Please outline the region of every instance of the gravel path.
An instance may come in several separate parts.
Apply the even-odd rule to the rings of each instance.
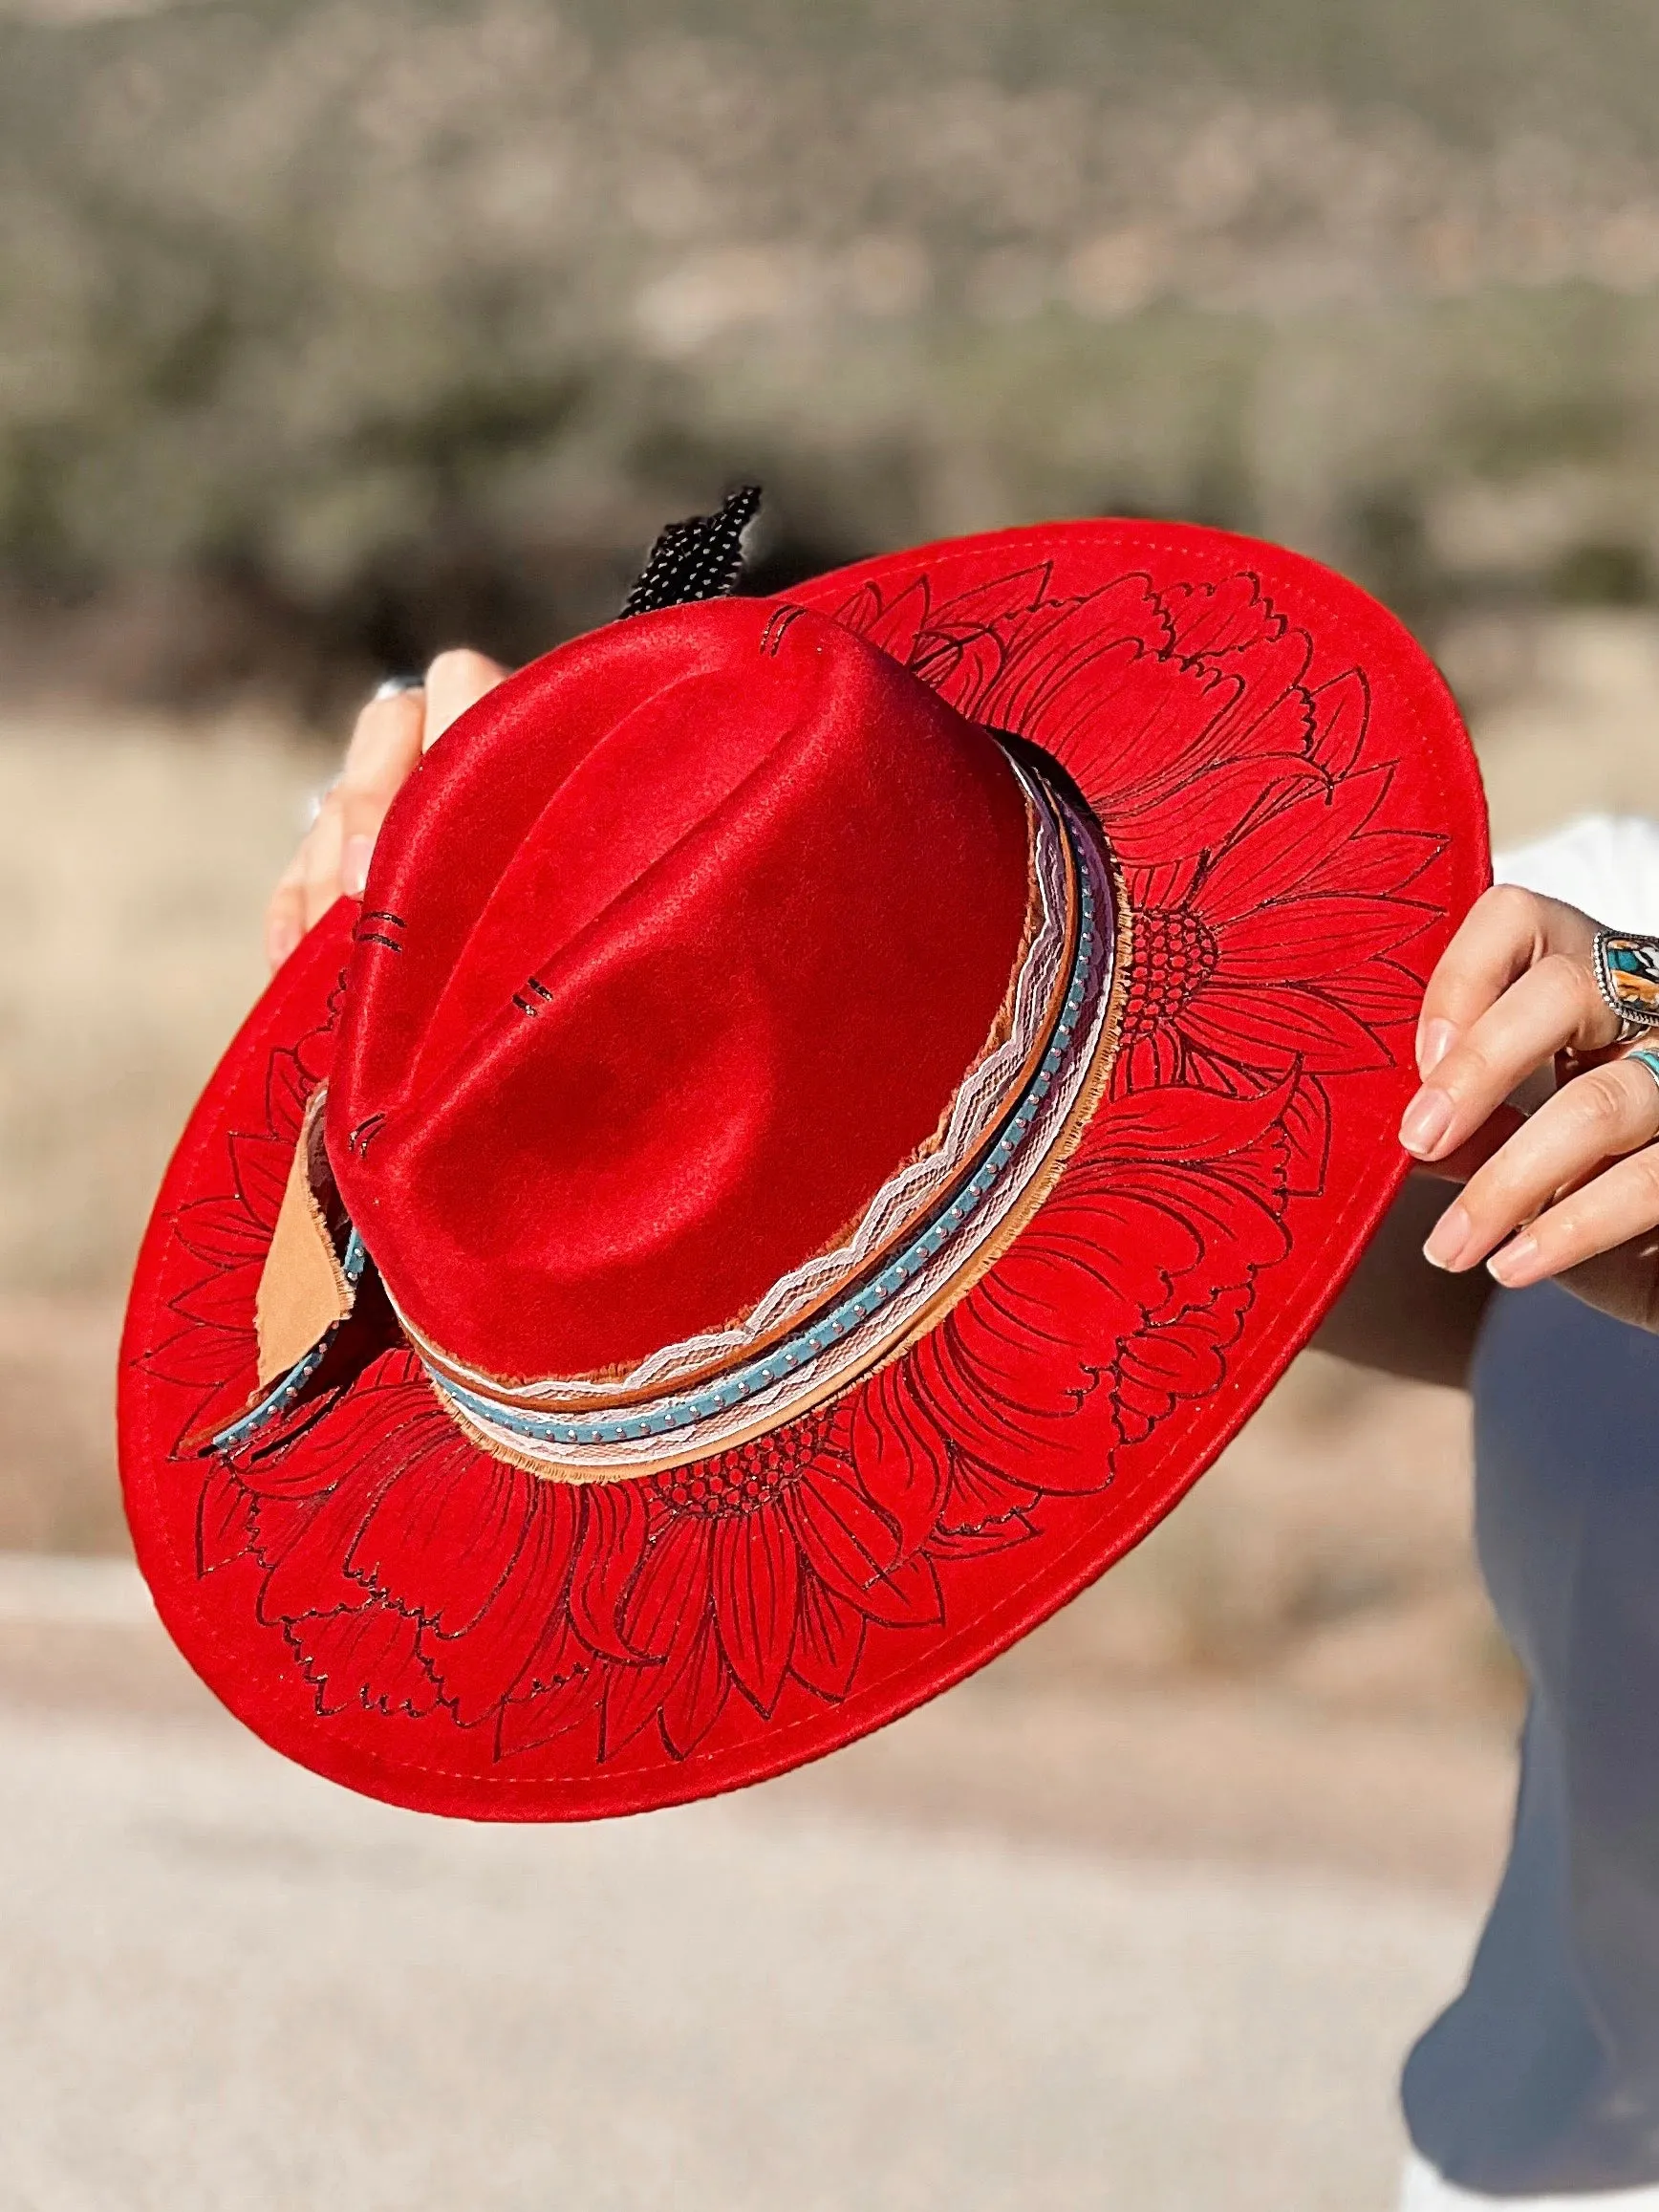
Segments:
[[[5,2212],[1066,2212],[1098,2205],[1131,2212],[1382,2212],[1399,2156],[1390,2085],[1404,2041],[1455,1978],[1472,1931],[1470,1908],[1443,1895],[1281,1869],[1172,1871],[1032,1842],[893,1827],[765,1793],[592,1830],[488,1831],[420,1820],[334,1791],[225,1726],[15,1708],[0,1712],[8,1818],[0,1838],[0,2201]]]

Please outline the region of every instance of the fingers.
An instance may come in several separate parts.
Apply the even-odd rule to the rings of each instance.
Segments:
[[[1419,1174],[1459,1184],[1467,1182],[1525,1123],[1528,1116],[1508,1104],[1497,1109],[1467,1140],[1438,1160],[1420,1163]]]
[[[422,688],[377,696],[361,711],[348,750],[344,770],[332,794],[339,805],[337,895],[362,896],[374,847],[390,804],[422,755],[463,713],[500,683],[507,670],[482,654],[462,647],[441,654],[430,663]]]
[[[1494,886],[1475,904],[1438,962],[1426,991],[1417,1031],[1417,1065],[1424,1077],[1516,981],[1553,954],[1582,963],[1586,973],[1596,924],[1573,907],[1509,885]]]
[[[1400,1131],[1404,1149],[1424,1162],[1441,1160],[1469,1139],[1525,1079],[1562,1050],[1602,1051],[1614,1042],[1619,1023],[1601,996],[1589,965],[1587,942],[1584,954],[1547,951],[1468,1026],[1433,1064],[1431,1076],[1408,1107]]]
[[[1524,1288],[1632,1243],[1659,1225],[1659,1154],[1649,1148],[1621,1160],[1540,1217],[1488,1264],[1494,1276],[1507,1288]]]
[[[1425,1246],[1426,1256],[1442,1268],[1460,1272],[1487,1258],[1515,1230],[1529,1224],[1522,1235],[1493,1261],[1494,1274],[1504,1283],[1537,1280],[1653,1225],[1659,1216],[1613,1221],[1595,1193],[1611,1182],[1615,1203],[1621,1187],[1636,1196],[1639,1185],[1619,1183],[1616,1170],[1596,1171],[1659,1138],[1659,1083],[1641,1063],[1616,1059],[1570,1082],[1525,1122],[1470,1179],[1459,1200],[1442,1217]],[[1659,1179],[1659,1157],[1643,1157],[1643,1173]],[[1537,1260],[1537,1273],[1523,1271]]]
[[[441,653],[428,667],[425,687],[425,714],[422,749],[428,749],[461,714],[495,687],[508,672],[503,665],[470,649],[459,648]]]
[[[508,670],[484,655],[463,648],[442,653],[431,662],[422,685],[377,694],[358,714],[340,776],[320,802],[315,821],[273,893],[266,918],[266,949],[272,970],[288,958],[303,936],[342,895],[360,898],[365,888],[374,849],[390,804],[425,751],[467,709],[501,682]]]
[[[1591,965],[1597,924],[1574,907],[1502,886],[1478,900],[1441,959],[1427,990],[1417,1036],[1418,1068],[1425,1080],[1401,1122],[1401,1144],[1420,1161],[1469,1181],[1429,1237],[1425,1252],[1435,1265],[1459,1273],[1487,1261],[1497,1280],[1519,1287],[1582,1265],[1659,1226],[1659,1086],[1641,1065],[1612,1059],[1567,1083],[1522,1122],[1505,1103],[1564,1052],[1605,1053],[1616,1041],[1619,1020],[1602,997]]]
[[[340,896],[340,865],[342,849],[341,810],[337,787],[323,801],[316,819],[298,855],[303,928],[310,931]]]
[[[359,713],[340,776],[321,799],[316,817],[273,895],[267,914],[266,947],[272,970],[281,965],[341,895],[361,896],[374,845],[390,802],[420,755],[425,702],[420,691],[374,698]]]
[[[273,973],[296,948],[305,930],[305,901],[301,869],[302,855],[297,855],[275,887],[267,911],[265,932],[266,952],[269,968]]]
[[[323,809],[326,815],[331,802],[337,816],[337,834],[324,842],[337,845],[334,895],[362,896],[374,845],[391,801],[420,758],[426,716],[426,694],[415,691],[376,697],[361,709],[349,745],[343,770]]]

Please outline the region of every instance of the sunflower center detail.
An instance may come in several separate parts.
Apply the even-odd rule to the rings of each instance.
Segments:
[[[1185,908],[1136,909],[1133,922],[1132,977],[1129,999],[1129,1029],[1133,1031],[1147,1030],[1176,1016],[1217,965],[1217,945],[1214,933],[1196,914]]]
[[[829,1427],[829,1417],[808,1417],[782,1430],[736,1447],[718,1458],[666,1471],[653,1479],[657,1493],[672,1511],[710,1520],[747,1513],[781,1498],[817,1456]]]

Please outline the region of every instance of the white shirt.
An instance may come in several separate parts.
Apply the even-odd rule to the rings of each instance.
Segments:
[[[1407,2208],[1513,2201],[1537,2212],[1551,2204],[1659,2209],[1659,1339],[1593,1312],[1557,1286],[1495,1297],[1475,1357],[1476,1531],[1482,1569],[1502,1622],[1532,1681],[1517,1820],[1508,1865],[1462,1994],[1420,2040],[1407,2063],[1402,2096],[1419,2158],[1407,2184]],[[1659,935],[1659,825],[1595,816],[1499,861],[1498,877],[1562,899],[1615,925]]]

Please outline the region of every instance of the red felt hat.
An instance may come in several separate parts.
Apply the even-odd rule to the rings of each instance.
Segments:
[[[139,1561],[183,1651],[228,1706],[278,1749],[371,1795],[471,1818],[554,1819],[628,1812],[747,1783],[834,1748],[959,1681],[1081,1590],[1157,1522],[1236,1431],[1318,1321],[1394,1193],[1421,981],[1488,873],[1480,786],[1455,706],[1425,655],[1351,584],[1282,550],[1199,529],[1099,522],[1006,532],[880,558],[774,597],[668,605],[575,640],[506,681],[445,734],[391,809],[361,906],[342,900],[276,977],[217,1070],[173,1160],[137,1270],[121,1369],[121,1463]]]

